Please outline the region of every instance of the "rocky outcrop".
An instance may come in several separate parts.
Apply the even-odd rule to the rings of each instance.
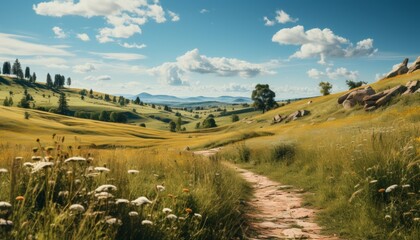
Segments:
[[[398,75],[406,74],[409,70],[407,66],[409,59],[407,58],[406,57],[402,63],[401,63],[387,74],[384,79],[390,78],[394,77]]]
[[[414,63],[409,67],[408,72],[409,73],[416,72],[414,71],[420,70],[420,57],[418,57]]]
[[[284,121],[286,123],[296,120],[301,117],[306,116],[311,112],[307,110],[299,110],[291,114],[283,116],[279,115],[275,115],[273,119],[273,124],[280,123]]]
[[[346,94],[339,97],[337,103],[342,104],[345,109],[349,109],[353,107],[358,104],[360,105],[364,105],[364,98],[375,94],[375,91],[369,86],[363,89],[357,89],[347,93]]]
[[[392,98],[398,95],[404,95],[418,93],[420,88],[420,80],[416,80],[414,81],[409,81],[405,86],[401,85],[396,86],[390,89],[377,93],[373,90],[370,86],[364,89],[359,89],[345,94],[338,98],[338,103],[343,105],[344,109],[349,109],[353,108],[356,104],[363,105],[366,111],[371,111],[376,109],[387,104]]]

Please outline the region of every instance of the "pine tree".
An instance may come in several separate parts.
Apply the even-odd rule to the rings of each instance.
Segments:
[[[93,91],[94,90],[90,89],[89,94],[92,95],[93,95]]]
[[[31,75],[30,72],[30,68],[28,67],[25,68],[25,73],[24,77],[27,79],[30,79]]]
[[[33,72],[32,77],[32,82],[35,83],[37,78],[36,74],[37,73]]]
[[[176,131],[179,131],[177,132],[181,131],[182,120],[181,117],[178,117],[176,125]]]
[[[10,62],[4,62],[3,67],[3,74],[11,74],[11,66]]]
[[[137,96],[135,100],[134,99],[134,104],[140,105],[140,101],[141,102],[139,97]]]
[[[117,102],[116,97],[117,96],[113,96],[112,102],[113,101],[115,104]]]
[[[50,74],[48,73],[47,75],[46,84],[48,88],[51,88],[53,85],[52,79]]]
[[[9,97],[9,101],[8,106],[13,106],[14,103],[12,97]]]
[[[29,108],[30,106],[29,102],[26,97],[27,96],[23,96],[21,100],[18,105],[18,107],[25,108]]]
[[[59,98],[58,104],[57,113],[65,115],[68,114],[69,110],[66,97],[65,93],[61,93],[60,97]]]
[[[69,88],[71,84],[71,79],[69,76],[67,79],[67,84]]]
[[[16,59],[12,67],[12,74],[16,75],[17,77],[21,79],[23,78],[23,74],[22,70],[21,65],[18,59]]]

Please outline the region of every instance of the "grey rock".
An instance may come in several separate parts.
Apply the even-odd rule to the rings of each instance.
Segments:
[[[391,78],[399,75],[406,74],[409,70],[407,66],[409,60],[407,57],[406,59],[394,69],[389,72],[384,79]]]
[[[416,71],[419,70],[420,70],[420,57],[418,57],[414,63],[410,66],[407,73],[411,73]]]

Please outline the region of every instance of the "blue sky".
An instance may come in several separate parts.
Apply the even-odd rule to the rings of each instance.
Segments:
[[[12,61],[18,57],[23,66],[28,66],[37,73],[38,81],[44,81],[47,73],[54,74],[59,73],[72,78],[73,87],[87,88],[115,94],[135,94],[143,92],[181,96],[218,96],[222,95],[249,96],[256,83],[267,83],[276,93],[278,99],[318,95],[319,91],[317,86],[320,81],[332,82],[334,91],[346,90],[345,79],[352,79],[373,82],[406,57],[413,61],[420,53],[418,42],[420,34],[416,18],[420,2],[415,0],[351,1],[347,0],[195,0],[16,0],[4,2],[0,19],[0,61]]]

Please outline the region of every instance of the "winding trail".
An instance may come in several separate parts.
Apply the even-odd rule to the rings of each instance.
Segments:
[[[235,168],[242,177],[251,184],[254,193],[253,197],[248,203],[252,211],[246,215],[250,218],[249,224],[253,236],[248,239],[314,239],[335,240],[339,238],[333,236],[320,235],[321,228],[314,220],[316,210],[302,206],[304,191],[289,185],[282,185],[279,183],[271,180],[266,177],[238,167],[228,164],[232,167]],[[220,148],[194,152],[194,154],[210,157],[218,152]]]

